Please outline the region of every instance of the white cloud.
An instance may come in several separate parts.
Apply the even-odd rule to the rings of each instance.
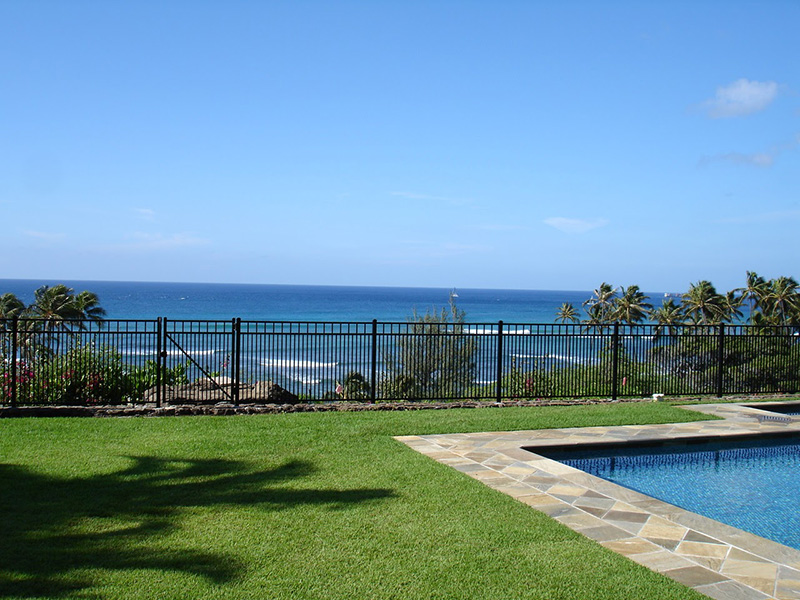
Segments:
[[[552,217],[544,220],[545,224],[566,233],[570,233],[581,234],[597,228],[602,227],[608,224],[608,220],[602,218],[588,219],[577,219],[561,217]]]
[[[710,118],[723,118],[743,116],[755,113],[765,109],[775,98],[778,92],[778,85],[775,81],[759,82],[742,78],[733,82],[726,86],[722,86],[717,88],[715,97],[706,101],[701,106]]]

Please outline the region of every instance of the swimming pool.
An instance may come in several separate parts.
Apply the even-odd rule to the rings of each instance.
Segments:
[[[562,448],[538,448],[536,453],[602,478],[669,503],[800,550],[800,435],[793,433],[788,436],[742,436],[734,440],[684,440],[678,443],[624,444],[599,444],[578,449]]]
[[[770,413],[775,413],[790,416],[800,416],[800,402],[793,402],[769,403],[748,404],[743,406],[760,411],[766,411]]]
[[[396,438],[415,450],[529,506],[607,548],[713,598],[731,600],[800,599],[800,550],[633,490],[538,454],[556,448],[604,448],[637,445],[675,450],[675,444],[688,444],[700,440],[742,440],[745,436],[786,440],[788,435],[800,440],[800,419],[764,412],[739,403],[687,404],[684,409],[712,416],[714,420],[662,424],[600,425],[578,428],[401,436]],[[732,486],[737,494],[745,481]]]

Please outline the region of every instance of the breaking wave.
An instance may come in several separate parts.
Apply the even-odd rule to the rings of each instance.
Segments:
[[[277,358],[273,359],[268,359],[260,363],[264,366],[272,367],[309,369],[314,368],[332,368],[340,364],[337,362],[321,362],[305,360],[300,360],[281,358]]]

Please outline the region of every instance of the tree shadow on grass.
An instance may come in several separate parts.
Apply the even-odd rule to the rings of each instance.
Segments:
[[[213,583],[225,583],[237,577],[245,568],[235,557],[208,549],[166,548],[156,542],[181,527],[181,514],[190,509],[214,506],[252,506],[268,511],[284,509],[303,504],[342,509],[355,504],[391,498],[396,493],[387,489],[353,489],[349,490],[282,487],[280,485],[312,475],[315,469],[310,463],[294,461],[269,470],[256,470],[249,463],[221,459],[205,460],[140,456],[131,458],[131,466],[115,472],[84,477],[59,477],[44,475],[16,465],[0,464],[0,598],[56,597],[76,594],[85,595],[94,584],[86,571],[148,569],[202,576]]]

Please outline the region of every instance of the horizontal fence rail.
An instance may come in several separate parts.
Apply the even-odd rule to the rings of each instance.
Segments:
[[[137,320],[61,321],[19,318],[0,320],[0,403],[8,405],[86,405],[99,404],[211,402],[252,403],[310,400],[317,401],[448,400],[471,399],[488,400],[601,397],[606,398],[639,397],[661,394],[671,396],[795,392],[800,388],[800,338],[796,327],[734,325],[692,326],[623,325],[405,322],[311,322],[220,320]]]

